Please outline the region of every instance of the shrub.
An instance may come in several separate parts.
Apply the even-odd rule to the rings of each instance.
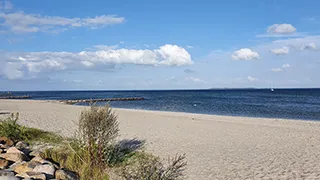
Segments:
[[[81,179],[107,179],[106,169],[109,162],[115,163],[118,162],[117,147],[115,143],[115,139],[118,135],[119,129],[116,115],[114,114],[109,106],[102,107],[92,106],[90,109],[82,111],[79,120],[79,126],[74,139],[58,149],[49,149],[44,154],[44,158],[48,158],[58,162],[61,166],[76,172],[80,175]]]
[[[114,143],[115,138],[118,136],[119,129],[119,125],[117,121],[117,116],[113,113],[111,108],[108,105],[104,107],[91,106],[90,110],[85,110],[81,113],[79,121],[79,127],[77,135],[79,142],[84,145],[87,149],[88,153],[90,157],[90,161],[93,166],[104,166],[107,162],[107,156],[112,148],[110,148]]]
[[[124,165],[121,171],[123,177],[128,180],[136,180],[140,179],[153,180],[174,180],[183,179],[183,173],[187,164],[185,160],[185,155],[178,155],[173,158],[169,158],[166,166],[161,162],[159,158],[147,153],[141,152],[143,153],[137,153],[136,156],[128,160]]]

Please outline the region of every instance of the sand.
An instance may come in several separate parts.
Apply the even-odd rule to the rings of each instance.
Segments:
[[[320,122],[310,121],[240,117],[208,115],[184,113],[120,109],[115,109],[119,117],[122,138],[136,138],[147,141],[146,149],[151,152],[163,158],[178,153],[186,153],[188,162],[188,168],[186,172],[188,179],[197,179],[201,180],[212,179],[320,179]],[[69,136],[73,134],[79,114],[85,107],[74,106],[44,101],[20,100],[0,100],[0,114],[19,111],[21,115],[20,123],[28,126],[61,133],[62,135]]]

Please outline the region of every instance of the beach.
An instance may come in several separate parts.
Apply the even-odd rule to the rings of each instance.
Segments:
[[[186,172],[187,179],[197,179],[201,180],[212,179],[320,179],[320,123],[316,121],[239,117],[170,112],[122,109],[114,109],[119,118],[121,138],[146,140],[146,151],[151,152],[163,158],[185,153],[187,157],[188,164]],[[77,127],[77,122],[80,112],[87,107],[67,105],[55,102],[35,100],[0,100],[0,117],[6,116],[12,112],[20,112],[20,123],[24,125],[58,133],[64,136],[72,136]]]

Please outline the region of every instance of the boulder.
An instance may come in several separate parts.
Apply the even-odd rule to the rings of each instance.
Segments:
[[[19,153],[24,154],[24,153],[15,147],[9,147],[11,148],[7,149],[7,153]]]
[[[54,176],[55,175],[56,167],[55,169],[54,165],[50,164],[44,164],[36,166],[33,170],[33,172],[40,172],[50,176]]]
[[[0,177],[1,180],[3,176],[4,177],[5,175],[5,177],[8,176],[14,176],[15,175],[13,171],[9,170],[0,170],[0,175],[1,179]]]
[[[24,161],[25,162],[22,162],[16,165],[12,168],[14,171],[15,172],[18,174],[22,174],[28,172],[33,171],[33,168],[35,167],[29,166],[29,163]]]
[[[59,170],[57,170],[55,174],[55,178],[58,180],[78,180],[80,179],[78,175],[75,173],[74,172],[63,169]]]
[[[0,137],[0,144],[3,144],[9,146],[13,146],[14,144],[14,142],[10,139],[6,137]]]
[[[28,143],[27,143],[23,141],[20,141],[16,143],[15,147],[19,149],[20,150],[27,149],[29,147]]]
[[[44,173],[36,172],[24,172],[26,173],[17,174],[16,176],[21,178],[28,179],[34,179],[41,180],[45,180],[47,179],[45,174]]]
[[[5,160],[7,159],[1,158],[0,159],[0,169],[4,169],[9,165],[9,161]]]
[[[5,150],[9,148],[9,146],[5,144],[0,144],[0,149]]]
[[[20,162],[29,160],[29,158],[22,153],[2,153],[4,154],[0,154],[0,158],[3,158],[9,161],[16,162]]]
[[[36,156],[30,160],[33,161],[38,162],[42,164],[46,164],[51,163],[51,162],[44,159],[39,156]]]
[[[1,180],[22,180],[20,178],[13,176],[3,176],[2,175]]]
[[[42,154],[42,152],[37,150],[34,150],[30,152],[29,155],[34,157],[38,157],[39,155],[39,158]]]

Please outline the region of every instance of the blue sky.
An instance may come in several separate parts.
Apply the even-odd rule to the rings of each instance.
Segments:
[[[26,90],[115,89],[181,89],[253,87],[320,87],[320,13],[318,9],[320,2],[316,0],[306,2],[295,0],[251,0],[239,1],[235,0],[213,1],[206,0],[192,1],[169,0],[157,1],[105,1],[101,0],[91,1],[59,0],[43,2],[39,0],[23,1],[14,0],[10,1],[0,1],[0,90]]]

